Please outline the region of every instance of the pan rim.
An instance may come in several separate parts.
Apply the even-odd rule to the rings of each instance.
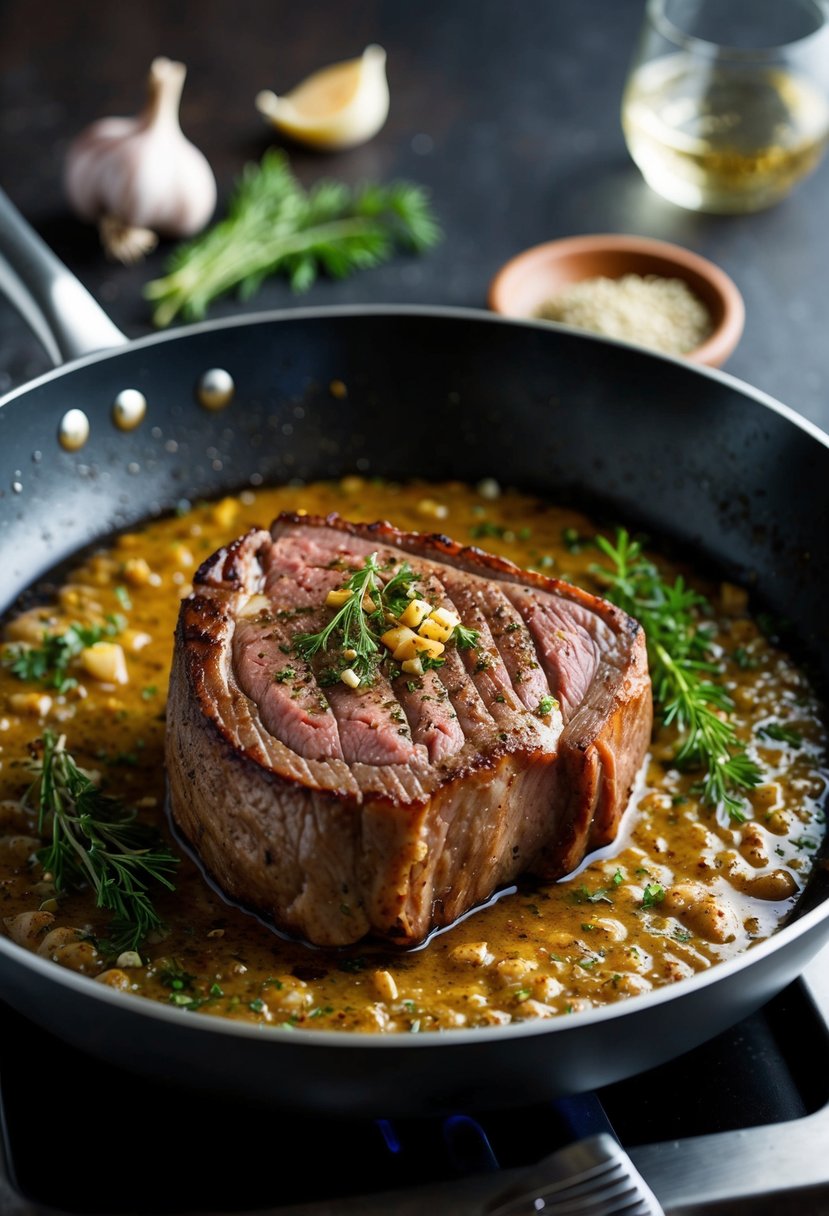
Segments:
[[[479,322],[543,333],[561,333],[586,343],[626,350],[647,360],[657,360],[682,368],[690,374],[719,382],[779,414],[823,445],[829,448],[829,434],[802,414],[776,397],[723,370],[693,363],[681,357],[664,354],[633,343],[601,335],[573,326],[541,320],[509,317],[483,308],[418,304],[362,304],[300,307],[267,310],[197,322],[129,340],[127,344],[103,349],[62,364],[14,388],[0,398],[0,409],[29,392],[75,371],[128,354],[200,334],[292,321],[333,319],[339,317],[398,317],[428,318]]]

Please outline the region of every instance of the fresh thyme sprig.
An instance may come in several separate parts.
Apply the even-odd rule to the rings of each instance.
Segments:
[[[238,287],[241,299],[250,299],[269,275],[286,274],[295,293],[307,291],[321,270],[338,279],[389,260],[398,249],[422,253],[441,238],[426,190],[412,183],[366,184],[353,190],[339,182],[323,180],[307,193],[292,174],[284,152],[270,148],[258,164],[249,164],[240,176],[225,219],[195,239],[177,248],[168,263],[166,276],[148,283],[144,295],[155,303],[153,322],[163,328],[179,314],[188,319],[202,318],[213,299]]]
[[[366,558],[363,568],[351,576],[342,587],[352,593],[323,629],[315,633],[303,633],[296,636],[293,643],[295,652],[307,661],[322,650],[327,650],[334,634],[343,650],[353,649],[357,655],[348,664],[359,676],[361,684],[372,683],[378,660],[379,644],[369,625],[370,617],[379,614],[382,619],[379,573],[376,551]],[[374,606],[367,612],[363,607],[368,598]]]
[[[317,674],[320,684],[335,684],[346,674],[358,678],[349,687],[368,686],[374,681],[379,665],[391,657],[391,651],[384,646],[384,632],[404,614],[411,601],[418,576],[405,561],[384,584],[375,551],[365,559],[364,566],[344,582],[340,591],[350,593],[325,626],[317,632],[298,634],[293,640],[293,652],[308,662],[320,652],[336,648],[338,656],[331,666]],[[480,632],[459,624],[447,630],[446,636],[461,649],[477,647]],[[420,654],[420,673],[443,665],[445,658]],[[390,679],[400,674],[401,669],[390,665],[388,672]],[[275,674],[276,682],[283,682],[282,672]]]
[[[707,601],[678,577],[671,583],[664,580],[656,566],[643,555],[641,543],[632,539],[625,529],[617,529],[615,544],[599,534],[595,542],[612,565],[593,565],[590,570],[604,583],[607,597],[640,622],[645,632],[655,701],[666,726],[674,723],[682,738],[675,758],[678,765],[703,769],[699,789],[705,803],[724,808],[735,822],[746,819],[743,794],[763,780],[760,768],[749,755],[726,716],[734,704],[725,689],[710,678],[719,669],[711,659],[711,633],[699,616]]]
[[[77,685],[77,680],[68,674],[69,664],[84,650],[105,638],[116,636],[126,627],[125,619],[118,614],[111,614],[103,625],[83,626],[76,623],[70,625],[62,634],[43,633],[40,646],[30,646],[19,643],[10,643],[3,652],[2,663],[19,679],[25,681],[40,682],[62,693]]]
[[[114,913],[107,946],[114,953],[138,948],[148,933],[163,926],[147,891],[150,880],[174,890],[169,874],[179,863],[154,830],[136,822],[134,810],[100,792],[88,775],[81,770],[66,750],[64,737],[45,729],[42,739],[42,754],[34,763],[35,776],[23,803],[37,812],[38,832],[48,843],[36,855],[46,871],[52,874],[57,894],[89,884],[96,893],[96,906]]]

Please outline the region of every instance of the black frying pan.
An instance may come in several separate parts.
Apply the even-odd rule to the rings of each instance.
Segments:
[[[826,525],[829,520],[829,439],[781,405],[730,377],[584,334],[470,311],[424,308],[301,310],[201,325],[128,343],[0,196],[0,250],[35,292],[16,296],[56,356],[82,356],[0,401],[0,612],[55,563],[97,538],[190,500],[269,482],[364,472],[392,478],[477,479],[488,476],[557,501],[597,507],[714,563],[731,579],[756,587],[764,607],[788,619],[800,656],[812,661],[822,687],[829,686]],[[788,926],[746,954],[676,985],[605,1008],[547,1022],[415,1036],[291,1032],[194,1015],[122,994],[41,959],[0,937],[0,974],[4,999],[43,1026],[93,1054],[177,1081],[312,1111],[394,1114],[515,1105],[595,1088],[660,1063],[740,1020],[788,984],[829,937],[829,873],[816,871]],[[149,402],[145,420],[131,432],[113,425],[112,404],[124,388],[139,389]],[[206,370],[229,371],[236,391],[224,410],[200,405],[198,387]],[[90,422],[89,440],[78,452],[63,451],[57,436],[69,409],[82,409]],[[329,393],[332,379],[348,385],[345,400]],[[416,426],[388,425],[394,418],[416,419]]]

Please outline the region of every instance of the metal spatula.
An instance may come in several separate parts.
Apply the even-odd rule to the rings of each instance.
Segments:
[[[663,1216],[663,1209],[620,1145],[610,1135],[601,1134],[571,1144],[546,1157],[488,1205],[484,1210],[486,1216],[533,1216],[537,1213],[552,1216]]]

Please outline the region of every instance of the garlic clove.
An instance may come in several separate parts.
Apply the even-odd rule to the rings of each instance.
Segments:
[[[184,135],[179,124],[179,107],[186,71],[184,64],[161,57],[152,62],[148,82],[148,103],[136,118],[106,118],[89,125],[70,145],[65,163],[64,186],[70,204],[79,218],[99,224],[101,239],[108,254],[122,261],[135,261],[152,247],[157,237],[184,238],[201,231],[212,217],[216,202],[216,181],[206,157]]]
[[[316,148],[330,150],[356,146],[373,137],[383,126],[388,116],[390,100],[386,68],[386,51],[378,45],[369,45],[360,57],[329,65],[315,72],[286,94],[279,96],[269,90],[260,91],[255,101],[256,107],[276,129],[297,141]]]

